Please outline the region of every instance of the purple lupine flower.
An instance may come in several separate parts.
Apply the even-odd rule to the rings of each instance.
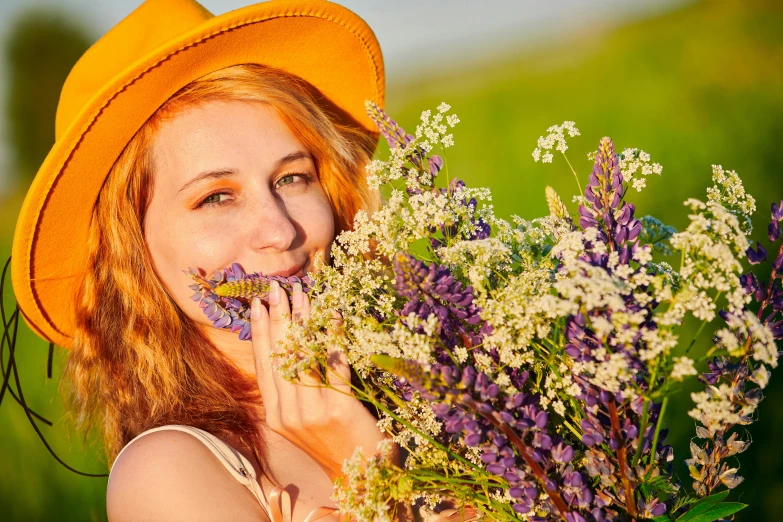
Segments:
[[[587,468],[590,476],[600,478],[603,487],[635,480],[631,470],[634,462],[653,453],[653,461],[660,466],[669,462],[670,446],[664,446],[665,433],[659,434],[659,444],[653,449],[654,428],[661,404],[649,404],[647,420],[643,420],[643,400],[624,401],[622,392],[626,384],[622,384],[619,392],[611,393],[589,382],[582,376],[575,376],[574,380],[582,391],[576,398],[586,406],[585,415],[581,422],[583,444],[590,448]],[[620,264],[627,266],[637,251],[642,222],[633,218],[635,206],[621,201],[624,194],[623,180],[611,140],[605,137],[601,142],[585,194],[585,203],[579,207],[580,225],[583,229],[596,228],[596,242],[605,243],[606,248],[593,250],[593,245],[588,241],[580,260],[613,273],[609,266],[609,252],[617,251]],[[581,312],[567,318],[565,326],[565,353],[577,361],[584,362],[593,361],[595,349],[613,346],[612,352],[623,354],[628,366],[636,372],[631,384],[644,389],[647,385],[644,379],[648,371],[647,366],[638,355],[644,344],[639,334],[630,342],[615,343],[611,340],[616,334],[611,332],[608,339],[599,339],[589,325],[587,316]],[[610,322],[613,313],[620,311],[631,313],[646,311],[643,327],[651,330],[656,328],[652,312],[658,303],[653,300],[645,306],[641,306],[633,295],[625,295],[624,300],[625,310],[592,310],[591,316],[601,315]],[[635,508],[637,499],[624,500],[625,493],[634,494],[635,486],[632,482],[628,489],[620,488],[624,499],[619,499],[618,506],[632,503],[631,510]],[[619,461],[619,466],[608,465],[612,459]],[[635,272],[648,270],[641,265]],[[671,470],[662,470],[663,475],[671,474]],[[604,447],[608,447],[611,453],[605,452]]]
[[[624,499],[626,495],[635,495],[638,479],[632,468],[643,458],[655,463],[662,475],[671,477],[671,447],[664,445],[665,433],[660,431],[657,446],[653,447],[654,432],[661,404],[648,403],[646,419],[644,413],[644,399],[625,400],[623,392],[627,385],[646,390],[649,369],[639,355],[645,344],[639,333],[631,341],[613,342],[616,332],[610,332],[607,339],[599,338],[590,327],[592,317],[601,316],[611,323],[614,312],[641,313],[646,318],[639,330],[656,330],[653,311],[658,303],[653,299],[643,307],[632,294],[623,296],[623,306],[618,309],[593,309],[588,316],[582,312],[566,318],[564,351],[578,362],[594,362],[597,348],[610,349],[610,353],[621,354],[634,375],[629,382],[620,385],[620,389],[610,392],[588,381],[586,377],[578,375],[572,377],[582,392],[574,397],[586,407],[581,422],[583,444],[588,447],[587,469],[590,476],[599,478],[603,488],[623,484],[618,490],[618,497],[613,499],[610,491],[600,488],[595,491],[600,497],[609,499],[608,504],[625,505],[632,515],[639,498]],[[625,187],[613,143],[609,138],[602,138],[585,193],[585,203],[579,206],[580,226],[584,229],[593,228],[597,231],[595,241],[587,241],[580,260],[614,275],[609,263],[611,252],[616,252],[627,278],[647,270],[646,266],[640,266],[627,273],[631,261],[637,253],[642,224],[634,217],[635,205],[623,201]],[[596,520],[603,520],[607,515],[593,516]],[[602,243],[601,248],[594,248],[594,243]],[[642,284],[640,291],[649,291]]]
[[[487,472],[507,480],[509,495],[516,500],[512,506],[516,513],[527,513],[536,505],[569,520],[588,520],[594,518],[590,511],[601,508],[594,503],[595,495],[590,487],[587,475],[575,470],[572,464],[575,450],[558,435],[553,435],[549,425],[549,415],[538,406],[538,395],[524,392],[504,396],[489,376],[469,365],[461,370],[450,364],[423,365],[414,361],[395,359],[385,356],[373,356],[372,360],[381,367],[408,382],[427,400],[432,402],[432,412],[444,423],[444,431],[451,435],[460,434],[465,446],[481,448],[480,458]]]
[[[709,371],[699,375],[698,379],[706,384],[715,385],[719,379],[724,378],[729,375],[738,376],[744,373],[743,378],[748,377],[746,366],[743,370],[743,365],[739,362],[732,361],[726,357],[720,356],[707,361]]]
[[[773,268],[778,272],[783,271],[783,252],[781,252],[773,263]]]
[[[456,346],[465,336],[472,345],[479,341],[479,337],[470,326],[479,325],[481,309],[473,303],[472,286],[463,287],[461,282],[457,281],[446,267],[433,263],[428,265],[407,254],[399,253],[395,256],[394,267],[396,278],[396,290],[400,296],[408,300],[398,313],[404,318],[412,312],[425,321],[431,313],[437,316],[439,324],[437,333],[449,348]]]
[[[781,230],[780,223],[775,220],[769,222],[768,229],[768,237],[770,242],[776,241],[781,235]]]
[[[632,203],[622,202],[626,189],[623,185],[623,178],[612,140],[605,136],[600,141],[593,168],[584,194],[586,203],[579,206],[580,225],[583,229],[593,227],[598,229],[600,240],[608,245],[611,251],[618,250],[620,263],[627,264],[635,252],[637,239],[642,230],[642,223],[633,217],[635,207]]]
[[[754,265],[760,263],[766,259],[767,255],[767,251],[757,240],[756,245],[757,247],[755,251],[752,247],[748,247],[746,254],[749,262]]]
[[[767,295],[766,293],[766,289],[761,286],[755,274],[751,272],[746,273],[741,275],[739,279],[743,287],[747,294],[751,294],[756,302],[759,303],[763,302]]]
[[[390,148],[406,147],[415,137],[406,133],[404,129],[374,102],[370,101],[366,104],[367,113],[388,143]]]
[[[771,206],[772,215],[772,219],[776,221],[783,221],[783,200],[778,204],[773,202]]]
[[[386,140],[390,148],[407,147],[415,138],[413,135],[406,133],[404,129],[374,102],[368,101],[366,104],[367,113]],[[422,169],[426,159],[427,170],[434,181],[443,164],[443,159],[436,155],[428,156],[422,147],[416,147],[407,158],[414,165],[418,168]],[[408,195],[421,191],[408,189]]]
[[[290,300],[294,283],[300,282],[303,292],[312,293],[312,280],[307,276],[301,278],[297,277],[265,276],[259,273],[246,273],[238,263],[232,263],[232,265],[214,271],[210,278],[202,277],[196,269],[182,270],[196,282],[189,286],[194,292],[190,299],[198,302],[201,309],[210,320],[215,328],[226,329],[233,333],[238,332],[240,340],[250,340],[252,337],[250,321],[250,303],[253,297],[259,297],[263,300],[268,300],[269,283],[276,279],[282,288],[288,290],[287,294]]]

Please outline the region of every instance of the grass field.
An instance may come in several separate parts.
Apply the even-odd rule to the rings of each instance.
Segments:
[[[448,149],[446,160],[450,175],[464,179],[470,185],[492,187],[497,215],[506,217],[513,213],[528,219],[547,213],[543,187],[551,185],[568,201],[577,185],[561,156],[551,166],[533,162],[531,155],[537,139],[551,125],[574,119],[582,135],[569,141],[568,158],[585,180],[591,166],[586,157],[602,136],[611,136],[617,148],[639,147],[664,166],[662,176],[649,178],[647,187],[641,194],[629,193],[639,216],[653,214],[680,230],[687,224],[687,212],[682,203],[688,196],[704,199],[713,163],[738,172],[759,205],[755,221],[758,239],[764,239],[770,203],[783,199],[783,9],[779,2],[746,2],[724,0],[700,2],[670,13],[610,31],[599,29],[503,63],[489,61],[481,68],[433,74],[403,83],[389,79],[387,111],[411,132],[421,112],[446,100],[462,121],[455,129],[456,146]],[[105,478],[83,478],[67,470],[48,454],[20,407],[7,394],[0,409],[0,518],[7,520],[105,520]],[[761,419],[748,430],[754,444],[738,459],[745,482],[731,499],[751,504],[737,519],[745,521],[779,520],[783,511],[783,451],[777,437],[783,435],[783,375],[774,374],[758,413]],[[47,346],[22,326],[19,343],[18,364],[26,400],[34,411],[55,423],[40,428],[58,455],[79,471],[104,474],[107,468],[94,444],[83,449],[79,438],[60,420],[62,410],[57,391],[58,374],[68,352],[56,348],[54,379],[46,379]],[[667,415],[676,460],[684,460],[694,425],[686,412],[690,408],[689,389],[681,390]],[[0,204],[0,252],[6,260],[21,195]],[[682,465],[677,470],[684,486],[690,486],[687,471]],[[3,297],[7,306],[11,303],[10,284]],[[691,335],[697,325],[689,324]]]

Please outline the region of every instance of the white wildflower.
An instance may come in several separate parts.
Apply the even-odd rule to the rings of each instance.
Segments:
[[[670,377],[678,381],[682,381],[687,376],[697,375],[698,373],[694,366],[694,361],[686,356],[674,358],[674,363]]]
[[[460,364],[464,364],[468,359],[469,354],[468,349],[462,346],[454,348],[454,354]]]
[[[400,480],[402,471],[394,466],[391,459],[393,444],[390,439],[383,439],[378,443],[375,456],[365,457],[362,447],[357,447],[352,456],[344,461],[342,468],[342,474],[336,481],[332,500],[336,502],[342,513],[350,514],[358,520],[371,520],[381,522],[392,522],[391,505],[393,501],[415,499],[413,491],[404,487],[405,482]]]
[[[511,249],[497,238],[489,238],[480,240],[459,241],[448,247],[441,248],[439,252],[441,261],[448,266],[456,274],[467,277],[477,295],[479,303],[483,302],[483,298],[486,294],[486,288],[490,278],[499,273],[505,273],[510,270],[511,262]]]
[[[652,256],[651,251],[652,249],[650,245],[645,245],[637,249],[633,256],[633,258],[641,265],[645,265],[652,260]]]
[[[613,353],[603,360],[597,360],[582,362],[574,362],[573,369],[575,373],[584,375],[591,383],[613,393],[621,392],[621,385],[625,384],[632,380],[635,370],[629,367],[627,357],[621,353]],[[631,387],[627,387],[623,392],[624,396],[628,397],[632,395]],[[596,350],[597,355],[600,350]]]
[[[646,179],[638,176],[637,173],[646,176],[653,174],[661,175],[662,167],[659,163],[650,163],[651,159],[649,154],[639,149],[633,148],[626,148],[618,156],[618,163],[624,180],[631,183],[632,187],[639,192],[646,186]]]
[[[721,165],[712,165],[712,179],[714,183],[713,187],[707,189],[708,197],[708,201],[716,203],[728,208],[737,210],[749,218],[756,211],[755,200],[751,195],[746,193],[741,179],[737,173],[732,170],[724,171]]]
[[[705,391],[692,393],[691,397],[697,407],[688,412],[690,416],[696,419],[713,435],[718,431],[724,431],[736,424],[749,424],[751,420],[750,416],[756,408],[756,404],[738,400],[740,392],[737,388],[722,382],[719,386],[708,385]]]
[[[769,381],[771,374],[769,370],[762,364],[756,369],[750,377],[750,379],[758,385],[762,389],[766,387]]]
[[[646,180],[642,178],[636,178],[631,180],[632,187],[640,193],[642,189],[646,187]]]
[[[551,163],[553,158],[551,151],[553,149],[564,154],[568,148],[566,141],[566,132],[569,137],[579,136],[580,134],[573,121],[566,121],[561,125],[555,125],[551,126],[547,129],[549,133],[546,137],[540,136],[537,142],[538,146],[533,152],[533,158],[538,163],[539,157],[543,163]]]
[[[694,199],[689,199],[684,203],[697,213],[689,215],[691,222],[685,231],[673,234],[669,240],[673,248],[684,251],[685,261],[680,271],[680,277],[689,283],[680,290],[687,293],[689,299],[681,299],[681,305],[702,320],[712,320],[716,304],[713,298],[707,294],[707,290],[715,290],[725,295],[730,312],[740,310],[752,299],[744,290],[738,277],[742,274],[742,266],[738,258],[744,256],[749,244],[736,216],[725,209],[721,204],[711,201],[706,204]]]

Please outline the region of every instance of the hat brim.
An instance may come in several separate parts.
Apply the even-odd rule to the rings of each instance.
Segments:
[[[28,191],[17,222],[12,250],[12,282],[19,307],[26,322],[39,336],[62,347],[70,348],[73,342],[75,294],[87,268],[87,241],[93,207],[106,176],[124,147],[143,124],[169,98],[188,83],[212,71],[243,63],[259,63],[283,69],[309,82],[339,116],[365,130],[377,141],[378,133],[364,110],[364,100],[373,100],[382,107],[386,90],[382,55],[374,34],[364,21],[348,9],[329,2],[296,2],[274,1],[256,4],[214,17],[143,56],[94,95],[51,149]]]

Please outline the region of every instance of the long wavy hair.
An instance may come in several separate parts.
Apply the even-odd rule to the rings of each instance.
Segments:
[[[87,273],[76,300],[76,326],[73,349],[66,364],[60,390],[64,398],[67,415],[84,437],[97,425],[100,431],[108,463],[112,465],[119,451],[140,432],[165,424],[186,424],[228,437],[249,449],[263,468],[264,444],[257,429],[262,403],[255,375],[247,375],[212,344],[194,321],[187,317],[167,291],[155,271],[143,235],[145,214],[151,198],[154,172],[150,149],[161,123],[196,104],[217,100],[261,102],[274,109],[315,159],[321,183],[332,205],[337,232],[350,228],[355,211],[363,209],[371,213],[380,205],[379,194],[367,188],[364,168],[371,158],[377,141],[352,123],[343,123],[307,83],[279,69],[255,64],[243,64],[212,72],[185,86],[160,107],[126,146],[109,173],[94,206],[88,244],[89,262]]]

